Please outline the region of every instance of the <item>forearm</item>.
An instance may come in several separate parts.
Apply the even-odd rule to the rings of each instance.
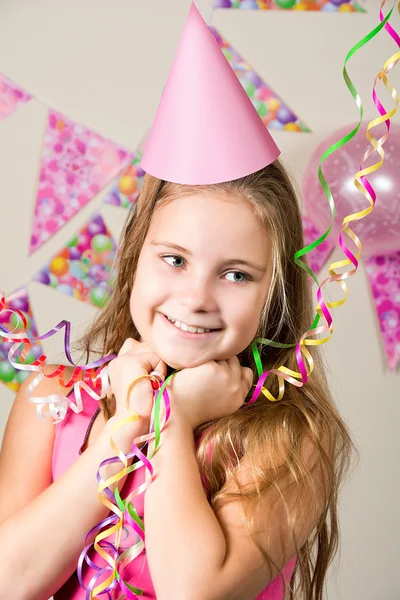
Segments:
[[[226,544],[224,535],[204,492],[196,459],[193,433],[189,425],[172,416],[161,436],[160,448],[151,460],[154,468],[154,480],[145,492],[145,542],[150,571],[158,600],[169,599],[174,592],[174,597],[188,600],[195,589],[201,589],[205,581],[212,581],[214,577],[223,566],[226,552]]]
[[[103,460],[115,456],[109,441],[113,421],[110,420],[97,440],[87,448],[61,477],[19,512],[3,522],[0,528],[0,544],[3,557],[0,568],[1,579],[3,583],[0,598],[9,598],[8,592],[12,589],[15,600],[47,600],[69,578],[76,568],[80,553],[83,549],[85,534],[108,515],[109,509],[102,504],[98,497],[98,483],[96,475],[100,464]],[[133,439],[148,432],[148,426],[140,420],[126,426],[123,431],[113,433],[114,440],[125,454],[129,452]],[[119,462],[101,468],[102,479],[107,479],[121,470],[123,464]]]

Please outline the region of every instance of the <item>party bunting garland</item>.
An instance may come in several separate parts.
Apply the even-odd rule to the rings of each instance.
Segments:
[[[214,0],[213,8],[234,9],[267,10],[283,10],[306,11],[320,11],[329,13],[334,12],[350,13],[353,12],[366,12],[362,6],[354,0]]]
[[[24,90],[4,76],[0,74],[0,122],[2,121],[14,112],[21,106],[33,98],[32,96],[26,92]]]
[[[348,224],[363,218],[372,211],[376,198],[375,193],[366,176],[383,165],[384,152],[382,147],[388,136],[391,118],[398,110],[398,96],[386,75],[397,63],[400,58],[400,51],[389,58],[375,80],[373,88],[373,98],[381,117],[370,122],[367,129],[367,138],[371,145],[362,158],[361,166],[354,179],[354,183],[367,199],[369,208],[344,218],[339,243],[347,259],[330,264],[329,275],[320,285],[314,272],[301,258],[324,241],[330,233],[332,226],[315,242],[298,251],[294,257],[295,262],[311,276],[318,286],[316,316],[310,330],[304,334],[296,346],[296,356],[299,372],[288,369],[284,366],[264,372],[256,343],[280,347],[294,347],[258,337],[252,346],[259,376],[259,380],[249,403],[255,402],[261,392],[272,402],[281,399],[284,393],[285,380],[300,388],[305,384],[314,367],[313,359],[305,346],[320,345],[329,341],[333,332],[332,318],[328,309],[343,305],[349,293],[344,280],[356,273],[362,245]],[[93,577],[86,591],[86,599],[97,598],[97,594],[107,593],[118,584],[127,598],[136,599],[143,592],[124,582],[121,574],[127,564],[144,549],[144,526],[128,498],[142,493],[151,484],[153,472],[150,460],[159,447],[160,435],[170,417],[170,405],[166,386],[176,371],[163,382],[156,395],[151,421],[151,432],[134,440],[131,453],[127,456],[117,448],[111,436],[110,443],[117,456],[102,462],[98,471],[99,491],[99,500],[114,513],[89,532],[87,538],[94,532],[114,523],[112,527],[96,535],[94,546],[97,552],[108,563],[108,567],[101,569],[89,560],[89,565],[98,571]],[[35,398],[30,395],[44,375],[42,366],[46,358],[44,354],[29,365],[25,360],[32,341],[26,335],[27,321],[25,315],[19,310],[12,310],[1,295],[0,300],[0,310],[11,310],[21,318],[23,330],[16,333],[6,331],[0,324],[0,335],[5,342],[13,342],[8,355],[10,362],[17,368],[28,371],[39,371],[39,375],[28,385],[28,399],[36,404],[38,416],[45,417],[44,408],[58,422],[63,419],[69,406],[75,412],[82,410],[81,387],[97,400],[110,393],[106,367],[96,373],[94,369],[110,361],[116,355],[110,355],[84,366],[75,365],[70,354],[70,323],[64,320],[47,333],[32,340],[37,341],[50,337],[65,327],[65,352],[70,363],[76,367],[68,383],[63,382],[63,373],[66,367],[61,365],[47,377],[58,377],[61,384],[69,388],[73,383],[76,394],[76,405],[64,396],[54,394],[46,398]],[[380,12],[380,24],[351,49],[346,57],[343,72],[345,81],[359,109],[360,119],[358,126],[326,151],[321,159],[318,174],[331,209],[333,223],[335,212],[334,200],[321,170],[321,165],[328,156],[347,143],[357,132],[361,124],[363,108],[360,98],[346,70],[346,64],[353,55],[385,27],[394,40],[398,43],[394,30],[386,25],[393,12],[394,5],[384,19],[382,9],[388,0],[383,0]],[[147,482],[135,490],[123,501],[120,496],[118,482],[129,473],[144,465],[148,471]],[[119,556],[120,533],[125,518],[141,537],[138,544]],[[338,282],[345,295],[340,301],[325,303],[321,289],[327,282]],[[375,89],[378,81],[382,81],[395,101],[395,108],[387,113],[377,98]],[[100,467],[111,462],[122,462],[124,466],[120,472],[105,481],[100,477]],[[275,398],[263,385],[269,373],[277,375],[279,383],[279,395]],[[388,132],[377,141],[369,131],[384,121]],[[381,158],[378,162],[366,169],[361,168],[365,161],[376,150]],[[346,245],[343,239],[344,232],[356,245],[359,251],[354,255]],[[154,445],[146,458],[137,444],[150,442]],[[114,428],[122,427],[125,423],[138,419],[136,412],[116,424]],[[20,366],[13,360],[17,348],[24,343]],[[112,569],[111,574],[106,581],[93,588],[99,577]],[[115,546],[103,540],[113,532],[117,533]],[[352,264],[354,269],[341,274],[334,270]],[[164,397],[165,410],[162,427],[160,421],[161,401]],[[128,458],[138,457],[139,462],[127,468]],[[320,339],[307,339],[321,333],[328,333],[327,337]],[[79,568],[87,553],[88,545],[82,553],[79,562]],[[317,327],[321,317],[327,324]],[[104,546],[110,548],[111,555],[103,551]],[[157,383],[153,375],[148,375],[153,383]],[[109,487],[116,484],[114,494]],[[94,390],[87,382],[94,384]],[[398,7],[400,13],[400,0]]]

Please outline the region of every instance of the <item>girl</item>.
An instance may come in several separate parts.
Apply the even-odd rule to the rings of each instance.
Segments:
[[[315,369],[304,387],[286,386],[283,398],[273,403],[262,393],[255,403],[246,403],[258,378],[250,345],[258,336],[293,345],[309,327],[314,313],[308,277],[293,261],[294,253],[304,245],[300,207],[292,184],[279,159],[258,155],[242,177],[237,174],[235,158],[240,153],[240,169],[259,136],[270,136],[263,124],[257,131],[243,126],[243,135],[233,148],[225,120],[218,138],[218,119],[213,120],[213,134],[225,144],[221,161],[214,155],[206,170],[193,176],[176,175],[176,168],[184,170],[189,148],[184,134],[190,129],[192,165],[199,165],[195,149],[205,150],[188,123],[182,126],[175,141],[169,134],[168,158],[161,119],[176,123],[167,112],[157,116],[142,162],[146,171],[141,192],[127,219],[119,250],[118,274],[111,300],[78,345],[88,353],[119,354],[108,366],[112,396],[96,402],[84,391],[82,413],[69,412],[57,427],[37,419],[32,405],[26,406],[26,392],[34,377],[29,377],[17,395],[5,432],[0,468],[0,542],[3,553],[1,598],[45,600],[53,593],[56,600],[86,598],[75,574],[85,535],[110,512],[99,502],[96,475],[100,463],[115,454],[109,444],[112,427],[126,416],[124,401],[140,418],[111,433],[117,445],[127,455],[134,439],[148,433],[154,396],[148,378],[131,385],[138,376],[157,370],[165,377],[180,368],[168,385],[172,413],[162,434],[162,443],[152,459],[154,478],[144,496],[133,499],[139,515],[144,516],[146,551],[131,563],[124,581],[144,590],[144,598],[188,600],[284,600],[322,600],[327,571],[338,546],[338,490],[348,469],[353,444],[330,395],[318,347],[311,348]],[[283,366],[298,370],[294,349],[265,346],[260,349],[263,371]],[[63,394],[61,383],[43,378],[34,396]],[[139,485],[139,470],[124,479],[125,496]],[[231,99],[242,94],[231,78],[220,83]],[[206,27],[193,6],[188,21],[200,33]],[[170,79],[163,94],[164,110],[177,84],[177,77]],[[183,45],[202,43],[186,25]],[[280,394],[278,379],[267,378],[268,390],[275,398]],[[254,118],[250,102],[243,107],[242,120]],[[109,464],[102,477],[109,478],[121,468]],[[157,169],[157,149],[163,148],[162,169]],[[132,547],[136,540],[124,539],[124,548]]]
[[[170,380],[172,412],[154,462],[157,475],[145,495],[146,550],[155,592],[157,598],[255,598],[266,587],[264,598],[283,598],[283,594],[266,596],[269,582],[296,555],[291,585],[299,573],[297,599],[321,600],[325,575],[338,543],[337,493],[352,448],[348,433],[329,395],[317,349],[312,350],[316,367],[305,387],[288,386],[283,399],[273,404],[262,395],[253,405],[243,403],[257,374],[249,345],[257,336],[289,343],[300,337],[312,320],[313,309],[307,276],[290,258],[303,244],[301,218],[295,192],[279,160],[260,171],[238,180],[212,186],[188,186],[173,184],[146,175],[140,197],[128,220],[120,250],[118,281],[115,294],[84,340],[88,350],[96,350],[94,342],[101,338],[104,353],[121,353],[109,366],[114,400],[102,399],[98,413],[89,395],[84,396],[89,409],[71,417],[84,421],[84,427],[71,426],[73,439],[83,441],[89,418],[95,415],[83,454],[52,484],[51,465],[55,427],[39,421],[23,395],[31,377],[23,384],[14,404],[6,430],[1,465],[1,542],[5,560],[3,577],[14,598],[47,599],[74,573],[85,534],[107,513],[98,501],[95,474],[101,461],[113,454],[109,446],[111,426],[123,416],[124,401],[130,381],[140,374],[157,369],[167,376],[173,368],[184,368]],[[148,432],[152,401],[145,380],[132,388],[129,407],[143,416],[139,424],[123,430],[117,444],[127,453],[134,438]],[[283,364],[296,369],[293,351],[262,347],[262,362],[266,370]],[[60,392],[59,383],[43,380],[42,395]],[[208,333],[184,333],[185,324],[215,330]],[[250,522],[241,521],[240,498]],[[80,595],[56,595],[56,598],[85,598],[83,589]],[[76,594],[80,585],[73,575]],[[175,255],[177,245],[186,249]],[[40,465],[40,469],[30,469],[28,464]]]

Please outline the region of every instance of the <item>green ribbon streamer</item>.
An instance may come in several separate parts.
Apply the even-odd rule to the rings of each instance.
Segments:
[[[322,236],[315,241],[300,250],[294,254],[294,262],[310,275],[319,288],[320,286],[317,275],[301,258],[320,245],[328,236],[332,228],[336,211],[333,196],[324,176],[321,167],[322,163],[332,154],[351,140],[357,133],[361,125],[364,111],[361,99],[355,87],[348,74],[346,66],[351,57],[357,52],[380,32],[391,17],[397,0],[394,0],[392,8],[383,20],[370,32],[351,48],[346,56],[343,69],[343,76],[346,84],[359,109],[359,123],[353,130],[331,146],[323,153],[320,160],[318,170],[318,176],[331,210],[331,224]],[[252,349],[259,377],[263,374],[263,370],[260,355],[256,344],[267,345],[279,348],[289,348],[294,347],[298,344],[281,344],[265,338],[257,338],[252,345]],[[317,313],[309,330],[316,329],[321,316]]]

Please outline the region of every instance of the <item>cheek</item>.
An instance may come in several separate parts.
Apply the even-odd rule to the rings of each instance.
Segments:
[[[146,308],[150,308],[154,307],[161,302],[164,286],[152,269],[148,267],[143,263],[142,265],[138,265],[138,267],[130,298],[130,310],[133,318],[138,314],[143,312]]]
[[[250,343],[254,338],[259,326],[261,313],[262,309],[264,305],[259,298],[254,298],[248,299],[239,306],[237,308],[231,315],[231,325],[235,329],[241,340]]]
[[[133,284],[130,299],[130,310],[133,320],[135,320],[135,318],[143,309],[143,304],[146,297],[146,278],[142,277],[139,267],[136,272],[135,280]]]
[[[130,316],[140,336],[140,341],[142,341],[148,325],[148,308],[150,300],[146,293],[144,286],[141,286],[139,280],[134,286],[130,298]]]
[[[240,330],[242,340],[246,343],[250,343],[254,338],[254,336],[258,328],[259,319],[255,312],[249,310],[247,316],[242,320]]]
[[[248,330],[257,327],[262,307],[261,300],[255,293],[251,294],[246,294],[232,302],[228,308],[230,315],[230,319],[232,324],[236,325],[237,328],[241,330]]]

